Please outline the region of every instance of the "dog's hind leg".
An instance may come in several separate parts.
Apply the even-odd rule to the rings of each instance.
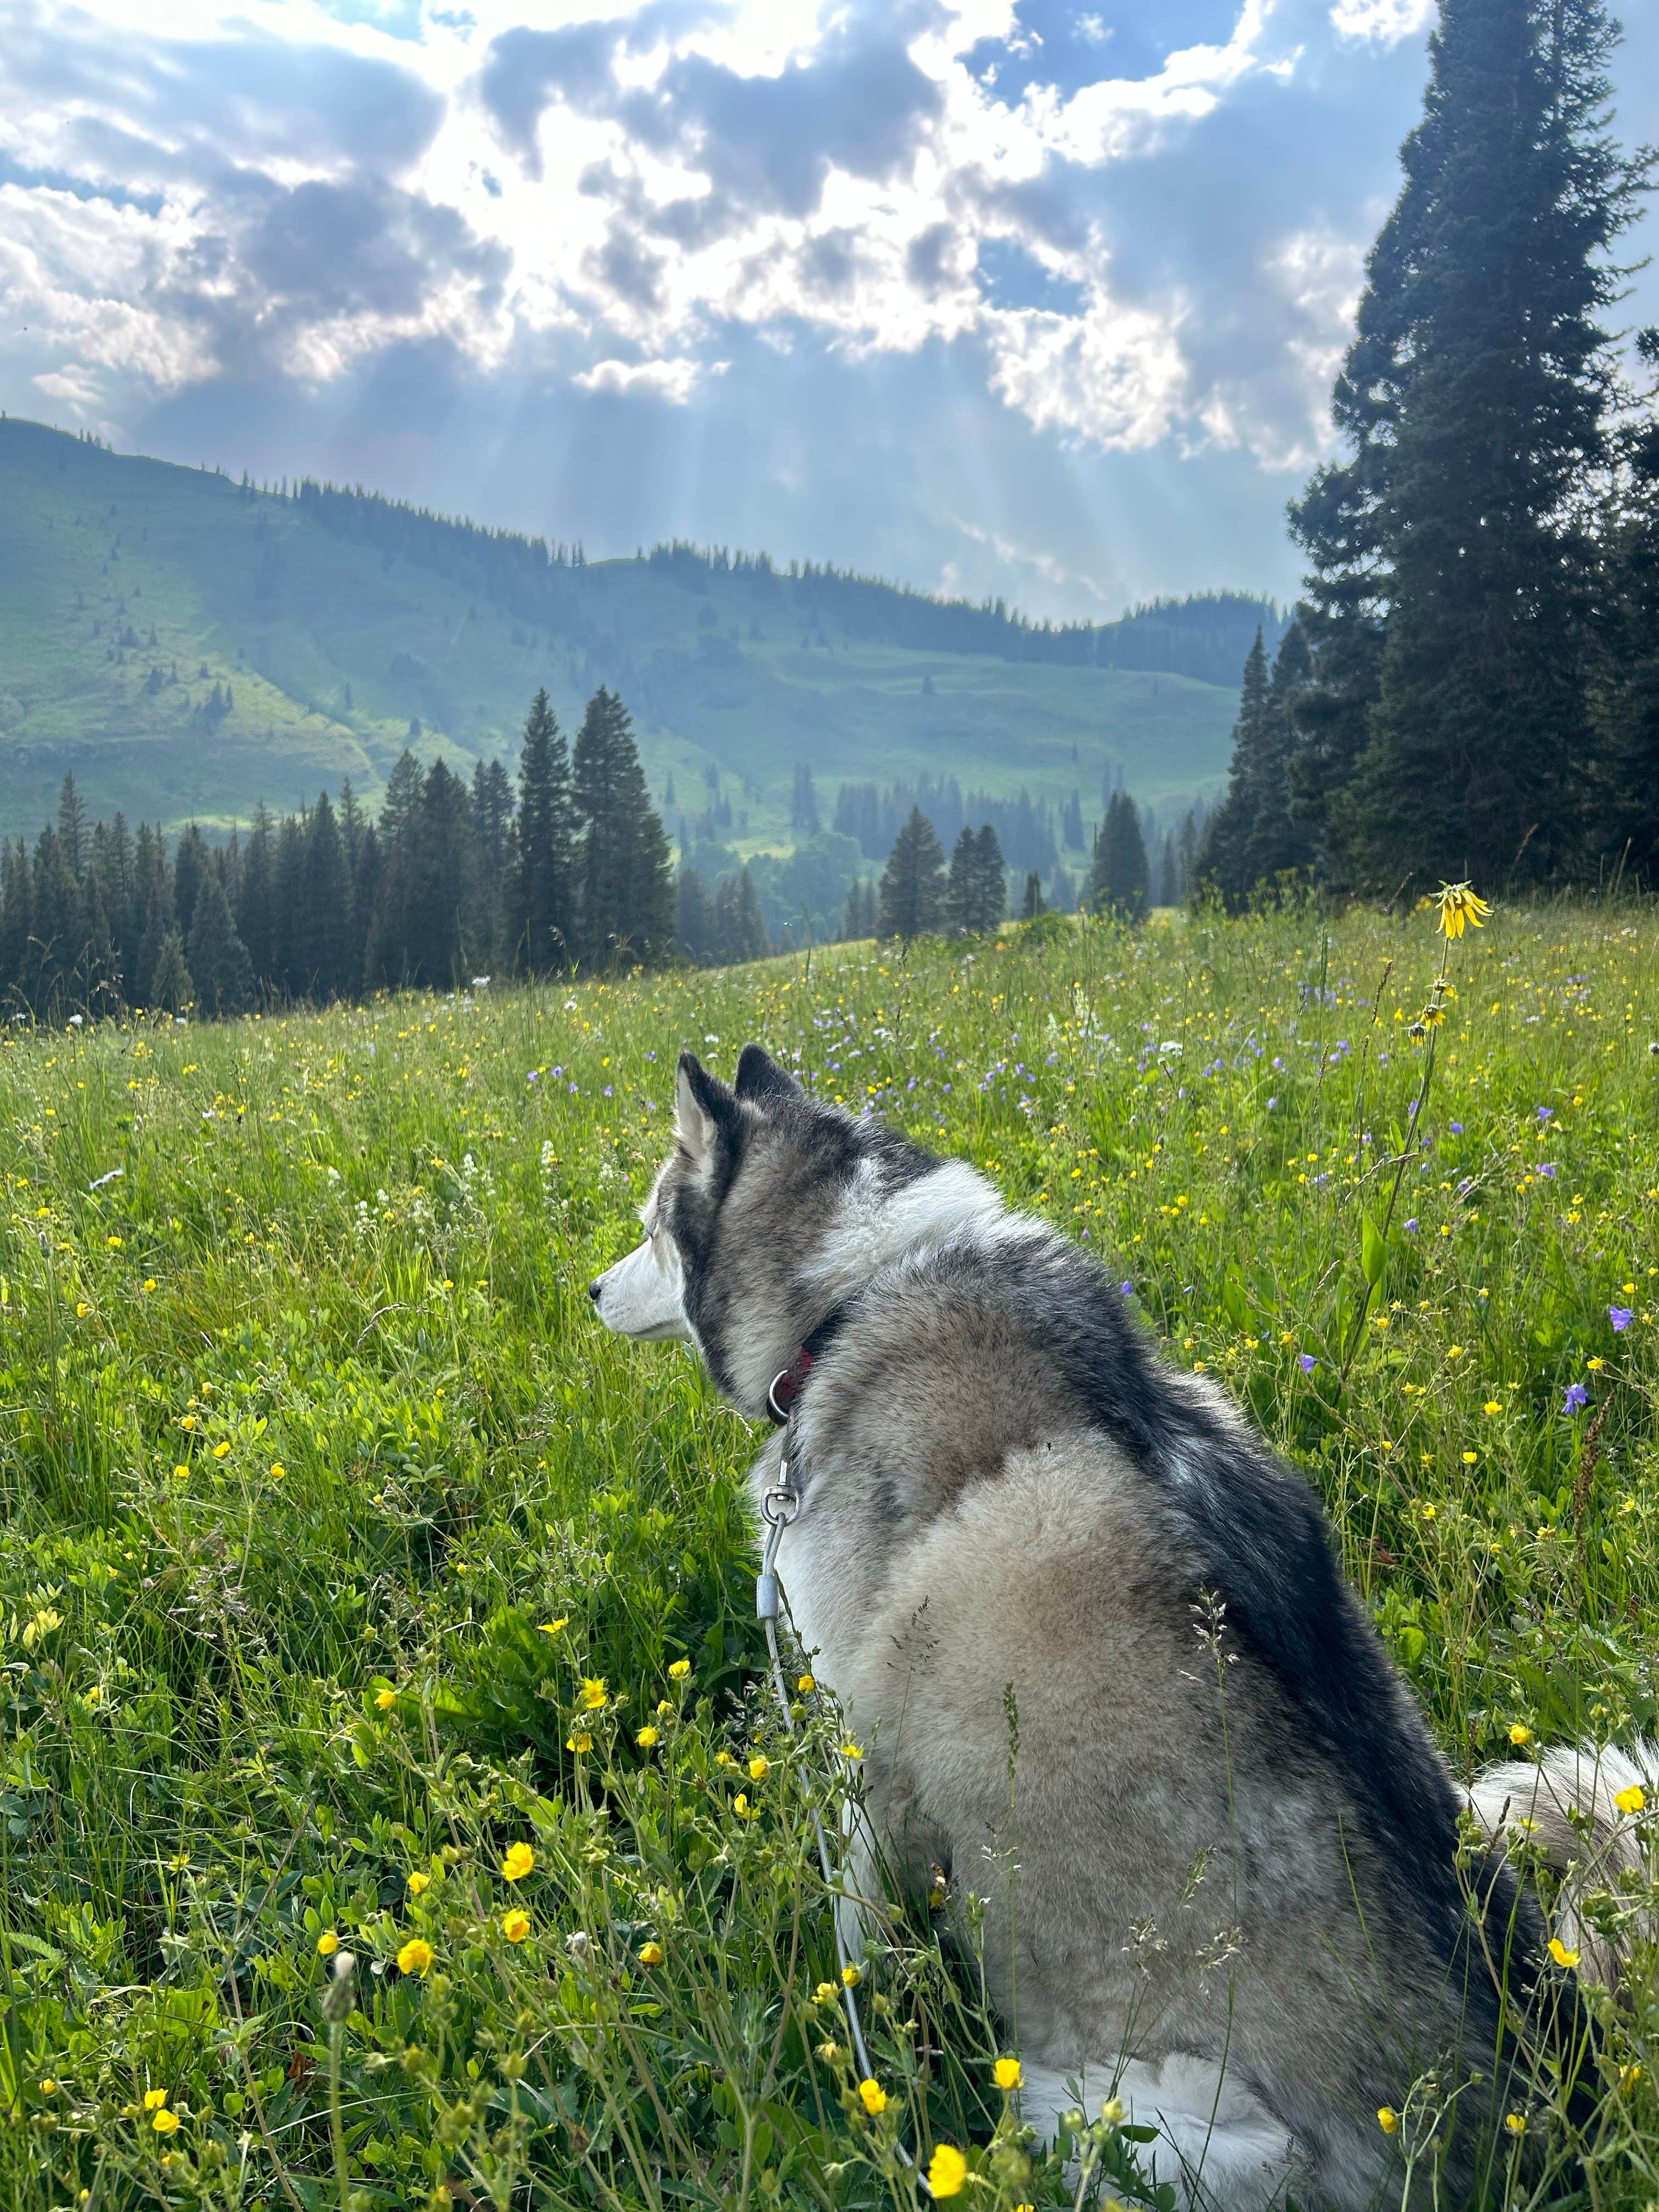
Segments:
[[[1035,2126],[1040,2143],[1054,2141],[1060,2113],[1080,2108],[1091,2120],[1112,2095],[1121,2100],[1129,2123],[1158,2129],[1157,2140],[1136,2148],[1136,2156],[1158,2183],[1172,2183],[1188,2212],[1266,2212],[1280,2206],[1301,2172],[1294,2143],[1286,2130],[1243,2082],[1225,2075],[1216,2063],[1176,2052],[1157,2064],[1139,2061],[1079,2069],[1073,2073],[1036,2063],[1025,2064],[1020,2097],[1022,2117]]]

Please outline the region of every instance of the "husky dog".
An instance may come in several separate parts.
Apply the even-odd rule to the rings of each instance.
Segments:
[[[1505,1767],[1464,1795],[1338,1566],[1322,1508],[1213,1386],[1164,1364],[1100,1267],[1042,1222],[1014,1213],[967,1164],[933,1156],[881,1123],[823,1106],[752,1043],[730,1089],[684,1053],[676,1085],[677,1143],[643,1211],[644,1243],[590,1285],[601,1320],[629,1336],[693,1340],[725,1395],[751,1419],[787,1411],[799,1508],[779,1561],[798,1632],[866,1746],[866,1801],[892,1864],[925,1893],[934,1869],[987,1900],[982,1939],[988,1982],[1024,2056],[1024,2112],[1047,2138],[1066,2106],[1115,2094],[1157,2134],[1156,2171],[1192,2206],[1367,2208],[1401,2170],[1377,2113],[1432,2068],[1446,2095],[1440,2202],[1474,2187],[1495,2122],[1516,2095],[1515,2016],[1571,2042],[1575,1979],[1548,1962],[1540,1909],[1503,1850],[1502,1829],[1522,1816],[1559,1863],[1632,1849],[1611,1796],[1638,1773],[1614,1753]],[[1488,1840],[1460,1856],[1460,1818],[1471,1806]],[[756,1497],[778,1476],[775,1440],[756,1463]]]

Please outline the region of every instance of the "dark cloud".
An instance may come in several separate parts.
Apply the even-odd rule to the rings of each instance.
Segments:
[[[537,145],[537,131],[541,115],[555,98],[583,112],[602,105],[614,88],[613,59],[622,43],[622,28],[613,22],[588,21],[548,32],[518,27],[495,39],[478,82],[479,93],[509,148],[517,154],[529,173],[539,179],[543,170]]]
[[[457,211],[367,178],[343,184],[309,181],[275,199],[240,242],[238,258],[242,270],[259,295],[287,315],[304,320],[362,313],[402,319],[416,315],[434,285],[457,274],[475,281],[491,306],[509,264],[504,250],[477,241]]]

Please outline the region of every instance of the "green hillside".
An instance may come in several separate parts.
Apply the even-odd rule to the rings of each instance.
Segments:
[[[1223,677],[1260,611],[1249,600],[1225,601],[1201,638],[1185,609],[1158,610],[1101,630],[1048,632],[995,610],[963,609],[818,570],[797,575],[665,548],[646,558],[592,563],[363,497],[264,491],[218,473],[131,457],[34,423],[0,421],[0,829],[27,833],[52,809],[64,772],[72,769],[91,812],[224,825],[246,817],[257,799],[290,808],[347,776],[371,805],[405,744],[459,764],[514,750],[529,696],[544,683],[567,724],[599,681],[619,687],[633,711],[653,791],[670,820],[702,811],[717,787],[734,813],[726,840],[742,849],[787,842],[793,764],[810,760],[828,811],[838,780],[956,775],[964,787],[1058,804],[1075,786],[1091,817],[1113,764],[1142,799],[1167,802],[1214,786],[1224,771],[1237,684],[1099,659],[1179,659]]]

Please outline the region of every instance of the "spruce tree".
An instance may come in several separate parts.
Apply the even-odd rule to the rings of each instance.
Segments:
[[[659,960],[672,953],[677,909],[669,851],[659,818],[652,808],[629,716],[621,699],[602,685],[588,703],[572,755],[573,812],[580,837],[577,866],[579,927],[584,957],[592,964],[605,966]]]
[[[766,957],[771,947],[750,873],[746,866],[720,884],[714,899],[714,927],[720,962],[735,965]]]
[[[570,775],[568,749],[544,687],[535,695],[526,720],[519,769],[519,805],[504,933],[514,968],[519,972],[540,976],[567,966],[574,951],[574,900]]]
[[[697,967],[708,963],[714,956],[714,923],[706,884],[697,868],[688,866],[680,870],[678,884],[678,948],[682,957]]]
[[[1089,903],[1096,910],[1136,925],[1144,920],[1148,908],[1149,867],[1135,803],[1126,790],[1117,789],[1112,795],[1098,838],[1089,891]]]
[[[243,858],[235,912],[236,930],[247,951],[255,975],[267,983],[276,979],[274,912],[274,842],[270,817],[262,799],[258,804]]]
[[[175,921],[165,928],[161,938],[151,990],[151,1000],[156,1010],[177,1015],[186,1008],[194,998],[194,985],[185,962],[182,940]]]
[[[77,883],[83,878],[88,855],[85,808],[80,799],[72,773],[66,772],[60,792],[57,832],[66,865]]]
[[[1646,409],[1626,427],[1620,440],[1624,495],[1607,550],[1607,608],[1598,701],[1601,758],[1597,781],[1595,839],[1607,877],[1659,890],[1659,410],[1650,392]],[[1659,371],[1659,328],[1638,334],[1638,354],[1650,371]]]
[[[1606,453],[1608,337],[1598,319],[1618,290],[1606,251],[1633,216],[1648,164],[1620,156],[1603,131],[1613,33],[1601,0],[1443,0],[1423,119],[1403,146],[1404,188],[1370,257],[1355,340],[1336,390],[1334,409],[1352,457],[1316,476],[1292,521],[1311,561],[1310,620],[1316,680],[1298,714],[1297,811],[1339,882],[1391,890],[1401,877],[1551,879],[1570,872],[1581,852],[1590,741],[1588,635],[1594,558],[1580,496]]]
[[[1035,870],[1028,872],[1025,879],[1020,919],[1026,922],[1035,921],[1046,909],[1042,895],[1040,872]]]
[[[414,831],[409,892],[407,955],[410,979],[438,988],[453,988],[471,973],[478,938],[477,866],[467,787],[438,758],[428,773]]]
[[[975,896],[974,926],[978,933],[993,933],[1002,925],[1007,913],[1007,886],[1004,857],[994,826],[988,822],[982,823],[975,841],[974,855]]]
[[[974,933],[978,901],[976,843],[974,832],[964,825],[959,833],[951,855],[945,898],[945,927],[954,934]]]
[[[287,939],[290,988],[319,1002],[355,988],[359,979],[351,973],[349,955],[352,902],[350,878],[344,845],[327,793],[323,792],[304,822],[300,907],[289,919]],[[204,980],[192,957],[191,969],[200,989]]]
[[[193,920],[195,901],[205,869],[210,864],[209,850],[198,826],[192,822],[177,841],[173,861],[174,910],[182,943],[187,937]]]
[[[188,948],[188,971],[199,1010],[209,1017],[220,1018],[244,1012],[253,1001],[253,973],[247,951],[236,931],[222,872],[210,866],[198,890]]]
[[[811,764],[803,762],[796,764],[792,803],[792,829],[799,835],[816,835],[820,830],[820,822]]]
[[[881,878],[876,933],[881,939],[898,938],[906,941],[939,929],[943,916],[945,854],[932,823],[915,805],[895,840]]]
[[[1271,756],[1269,669],[1262,631],[1259,626],[1244,665],[1238,714],[1233,730],[1227,795],[1210,818],[1199,866],[1204,878],[1231,909],[1242,907],[1255,880],[1249,872],[1251,836]]]

